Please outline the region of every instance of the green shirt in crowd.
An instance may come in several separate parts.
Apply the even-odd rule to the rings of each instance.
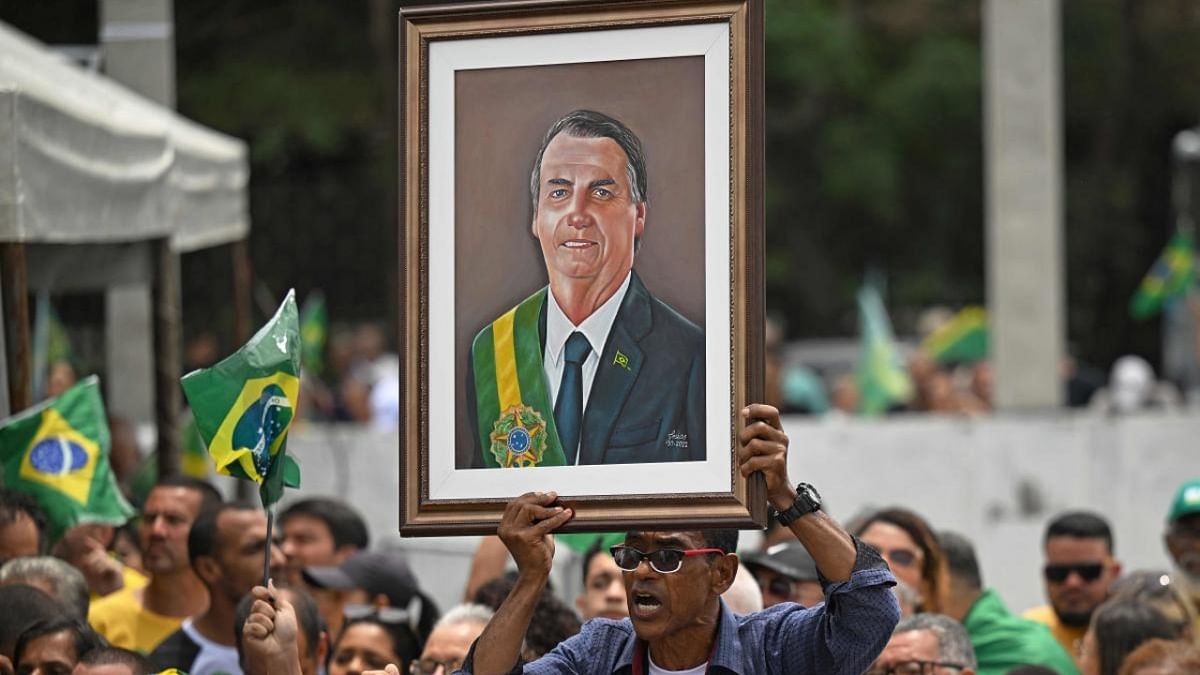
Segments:
[[[965,617],[963,623],[974,647],[978,663],[977,675],[1005,675],[1010,669],[1023,665],[1040,665],[1051,668],[1061,675],[1078,675],[1078,670],[1073,660],[1044,625],[1018,617],[1010,612],[996,593],[989,589],[978,598]]]

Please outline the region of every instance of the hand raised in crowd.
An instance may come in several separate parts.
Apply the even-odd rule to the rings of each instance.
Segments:
[[[251,592],[255,599],[242,632],[246,675],[279,675],[283,673],[297,675],[301,672],[297,642],[298,623],[294,608],[276,592],[273,581],[269,581],[269,587],[255,586]]]
[[[522,574],[530,574],[537,578],[547,577],[551,567],[554,550],[554,543],[550,533],[570,520],[574,515],[571,509],[554,505],[558,495],[553,492],[543,493],[536,492],[525,494],[510,502],[504,513],[497,533],[508,549]]]
[[[737,454],[740,470],[743,476],[749,477],[752,473],[761,471],[766,481],[768,501],[779,510],[788,508],[796,497],[796,492],[788,477],[787,466],[787,453],[789,440],[782,428],[778,409],[764,404],[751,404],[742,410],[742,416],[746,423],[738,435],[740,443]]]
[[[124,566],[110,556],[102,539],[112,539],[112,527],[95,524],[84,524],[69,529],[55,547],[55,553],[81,571],[90,590],[100,596],[105,596],[124,587]]]

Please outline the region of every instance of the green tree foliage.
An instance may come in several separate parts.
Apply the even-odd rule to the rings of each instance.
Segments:
[[[915,308],[941,303],[956,305],[985,301],[982,80],[980,3],[951,0],[767,0],[767,150],[768,304],[788,319],[790,337],[853,334],[853,292],[867,266],[887,272],[890,303],[899,333],[910,329]],[[1158,354],[1159,326],[1129,321],[1127,301],[1171,232],[1169,147],[1173,134],[1200,119],[1200,90],[1194,84],[1196,63],[1200,60],[1200,12],[1187,0],[1146,3],[1133,0],[1064,0],[1062,5],[1065,160],[1066,281],[1069,340],[1077,357],[1104,366],[1121,353]]]
[[[334,320],[385,318],[390,326],[396,315],[397,242],[396,159],[396,47],[397,3],[386,0],[350,2],[259,0],[222,0],[218,2],[175,2],[179,110],[183,115],[249,141],[251,152],[251,254],[255,277],[276,297],[292,285],[303,298],[313,289],[324,289]],[[217,310],[228,307],[231,269],[226,249],[192,253],[185,262],[184,293],[189,318],[211,321],[206,304]],[[221,315],[221,327],[232,326],[231,317]]]
[[[981,93],[978,11],[973,3],[947,2],[900,3],[767,0],[767,154],[768,300],[773,309],[787,317],[792,338],[854,334],[853,295],[867,266],[884,270],[889,275],[891,304],[915,308],[928,303],[979,301],[983,296]],[[896,316],[901,332],[905,329],[903,311]]]

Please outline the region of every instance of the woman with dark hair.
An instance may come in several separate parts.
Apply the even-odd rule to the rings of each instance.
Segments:
[[[387,664],[396,664],[401,673],[408,673],[411,662],[419,658],[422,646],[410,624],[408,613],[394,608],[383,608],[365,616],[349,619],[345,625],[334,647],[328,669],[329,675],[358,675],[369,670],[383,670]]]
[[[1107,601],[1095,611],[1081,645],[1080,664],[1082,675],[1118,675],[1122,663],[1129,654],[1144,642],[1156,638],[1175,640],[1180,637],[1179,627],[1162,614],[1154,605],[1141,600],[1125,597],[1118,597]]]
[[[878,550],[889,566],[894,576],[919,594],[915,608],[917,612],[942,613],[948,578],[945,557],[930,526],[921,516],[907,509],[894,507],[881,510],[869,516],[855,529],[854,534],[867,544]]]

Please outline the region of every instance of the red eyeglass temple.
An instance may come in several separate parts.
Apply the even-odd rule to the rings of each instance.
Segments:
[[[682,552],[685,556],[689,556],[707,554],[722,554],[726,553],[722,549],[716,548],[703,548],[699,549],[682,550]]]

